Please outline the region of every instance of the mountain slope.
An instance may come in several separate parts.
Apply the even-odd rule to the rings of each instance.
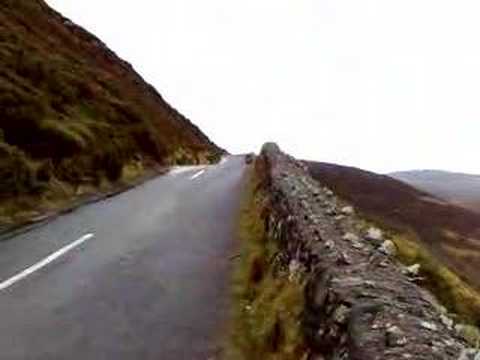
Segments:
[[[48,7],[42,0],[0,0],[0,179],[0,204],[25,196],[38,196],[54,189],[77,189],[80,185],[97,187],[101,184],[117,182],[127,173],[135,175],[141,174],[143,169],[157,165],[206,162],[215,160],[223,151],[210,141],[199,129],[163,100],[161,96],[134,71],[130,64],[120,59],[98,39]],[[0,221],[9,214],[0,212]],[[18,211],[10,209],[10,214]]]
[[[419,170],[413,171],[396,172],[388,175],[413,186],[423,191],[425,191],[440,197],[448,201],[478,212],[480,211],[480,175],[474,175],[434,170]]]
[[[323,163],[308,162],[307,164],[312,175],[316,180],[329,187],[337,194],[353,204],[364,214],[371,218],[396,230],[403,232],[407,231],[415,233],[424,245],[428,246],[434,255],[447,264],[471,284],[480,289],[480,280],[478,276],[478,263],[480,259],[480,216],[476,213],[449,203],[412,187],[388,176],[380,175],[355,168]]]

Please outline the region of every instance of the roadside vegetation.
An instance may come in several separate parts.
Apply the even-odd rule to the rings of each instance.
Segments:
[[[279,251],[276,245],[267,235],[262,217],[264,204],[262,192],[256,187],[255,179],[251,178],[246,189],[239,224],[241,254],[237,261],[232,286],[234,305],[230,338],[226,350],[226,359],[238,360],[243,359],[264,359],[293,360],[306,359],[306,352],[303,335],[301,329],[301,316],[304,304],[303,285],[303,280],[289,278],[288,271],[282,270],[280,265],[274,260],[277,256]]]
[[[121,60],[92,35],[74,25],[49,8],[43,1],[6,0],[0,3],[0,179],[0,223],[5,223],[36,209],[46,196],[48,199],[70,197],[76,193],[111,186],[119,181],[143,175],[145,169],[173,164],[208,162],[217,160],[222,152],[192,124],[164,101],[129,65]]]

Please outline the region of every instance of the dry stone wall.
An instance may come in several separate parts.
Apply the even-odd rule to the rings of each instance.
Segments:
[[[306,339],[312,350],[311,359],[347,359],[358,360],[381,359],[459,359],[466,345],[453,329],[453,323],[429,293],[415,283],[418,271],[416,267],[405,268],[394,259],[395,245],[384,236],[381,230],[374,228],[365,230],[353,208],[340,202],[330,190],[322,187],[310,177],[302,163],[282,152],[276,144],[268,143],[262,149],[261,153],[255,160],[255,172],[260,181],[260,186],[268,198],[263,217],[268,234],[277,242],[281,250],[280,257],[291,273],[302,272],[308,280],[305,290],[305,306],[302,324]]]

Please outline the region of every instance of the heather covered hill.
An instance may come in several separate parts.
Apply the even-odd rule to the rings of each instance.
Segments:
[[[418,170],[414,171],[410,171],[396,172],[388,175],[413,186],[419,189],[433,194],[451,202],[478,212],[480,212],[480,175],[475,175],[435,170]]]
[[[480,279],[478,275],[478,264],[480,260],[480,216],[476,213],[467,209],[452,204],[421,191],[396,179],[355,168],[324,163],[309,162],[307,164],[312,175],[316,180],[332,189],[335,193],[354,205],[358,210],[369,218],[397,231],[411,234],[430,250],[435,256],[457,272],[460,276],[474,286],[480,289]]]
[[[134,177],[155,166],[182,163],[196,163],[214,161],[223,151],[214,144],[194,125],[166,102],[157,92],[136,73],[130,64],[120,59],[98,39],[48,7],[42,0],[0,0],[0,223],[11,215],[29,208],[30,200],[18,206],[5,204],[22,197],[56,197],[59,189],[65,197],[79,191],[79,187],[107,187],[126,176]]]

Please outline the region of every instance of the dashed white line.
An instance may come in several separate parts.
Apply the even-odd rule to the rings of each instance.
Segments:
[[[193,180],[204,174],[206,170],[204,169],[200,171],[193,175],[190,179]]]
[[[94,237],[94,234],[90,233],[83,236],[79,239],[53,253],[44,259],[31,266],[12,277],[0,283],[0,291],[4,290],[37,271],[44,267],[51,262],[55,260],[69,251],[80,245],[90,239]]]
[[[220,165],[224,164],[230,160],[230,157],[228,156],[224,156],[219,163]]]
[[[169,172],[168,174],[173,175],[181,174],[182,173],[191,171],[199,169],[200,168],[202,168],[198,166],[179,166],[175,167],[172,167]]]

